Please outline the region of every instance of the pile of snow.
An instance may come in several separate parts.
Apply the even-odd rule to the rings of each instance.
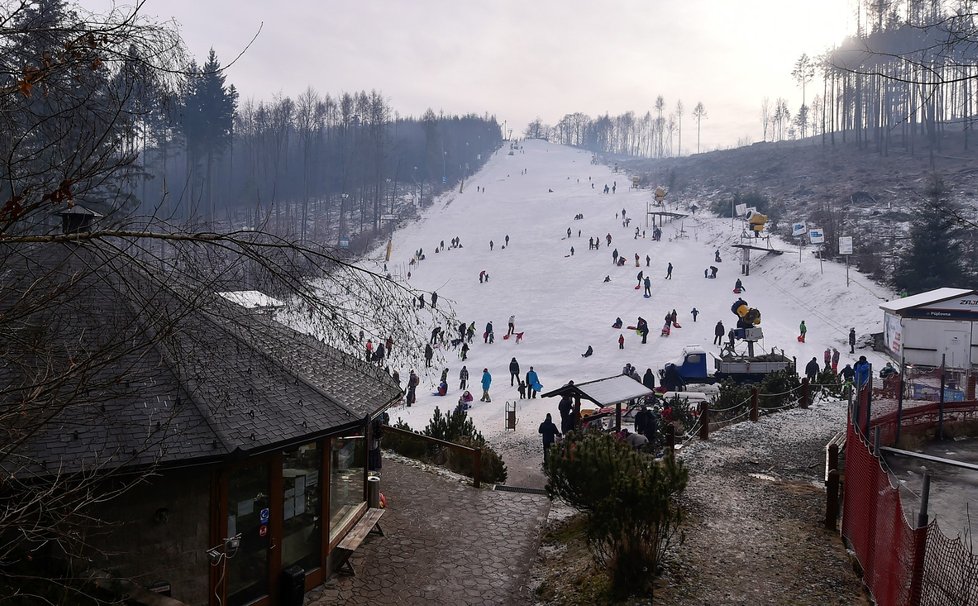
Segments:
[[[739,258],[740,224],[699,214],[664,224],[662,241],[652,241],[645,214],[653,192],[629,189],[630,176],[591,163],[589,153],[540,141],[525,141],[513,156],[505,146],[480,171],[465,182],[464,194],[456,190],[438,199],[417,222],[394,233],[392,261],[363,261],[365,267],[403,281],[412,288],[438,294],[438,311],[454,310],[459,322],[476,323],[476,333],[467,362],[460,361],[457,349],[438,349],[432,368],[427,370],[420,350],[413,367],[423,376],[417,402],[412,408],[398,407],[390,413],[420,430],[436,408],[453,409],[460,395],[458,373],[464,363],[470,372],[469,388],[476,400],[470,414],[478,428],[493,443],[525,442],[539,450],[537,427],[548,411],[556,416],[557,399],[518,400],[516,433],[504,430],[504,404],[518,399],[516,386],[510,386],[509,363],[517,358],[523,378],[532,365],[546,391],[572,381],[581,382],[619,374],[626,363],[634,364],[640,375],[678,357],[684,345],[697,345],[718,353],[712,343],[717,320],[729,329],[736,319],[730,310],[734,280],[741,277],[747,290],[742,296],[762,313],[763,347],[783,349],[803,366],[813,356],[821,362],[825,347],[836,347],[843,353],[842,366],[864,353],[876,366],[884,359],[866,350],[848,355],[847,333],[852,326],[860,337],[882,330],[881,299],[893,297],[891,292],[850,269],[853,283],[847,288],[845,266],[820,261],[810,252],[773,239],[772,246],[787,252],[780,256],[753,251],[750,277],[740,276]],[[611,328],[616,316],[632,327],[642,315],[652,328],[646,345],[633,330]],[[417,329],[425,335],[440,321],[449,339],[457,337],[458,329],[427,309],[422,317],[433,323]],[[676,309],[680,326],[667,338],[658,336],[666,314]],[[482,369],[492,373],[491,403],[480,403]],[[683,212],[692,205],[705,206],[699,199],[666,199],[667,209]],[[652,298],[646,298],[636,287],[639,270],[652,277]],[[433,395],[442,368],[449,368],[449,395]],[[509,315],[515,315],[516,331],[524,333],[522,343],[504,339]],[[494,323],[495,343],[482,343],[486,322]],[[796,341],[801,320],[809,327],[807,343]],[[718,280],[703,279],[704,268],[719,266]],[[612,253],[615,249],[628,260],[624,267],[613,266]],[[420,248],[426,258],[413,266],[409,261]],[[588,237],[601,239],[599,250],[589,250]],[[396,368],[405,385],[410,367]],[[374,340],[387,338],[383,327],[377,327]],[[450,249],[450,241],[458,236],[463,247]],[[672,280],[664,280],[668,263],[673,264]],[[723,263],[714,263],[714,250],[720,249]],[[602,194],[604,186],[616,186],[616,193]],[[379,248],[369,258],[382,259],[384,250]],[[700,311],[696,323],[689,314],[694,307]],[[625,337],[624,349],[618,349],[619,334]],[[623,208],[631,224],[622,226]],[[479,283],[483,270],[490,276],[487,282]],[[595,355],[581,357],[589,345]],[[435,253],[443,240],[447,249]]]

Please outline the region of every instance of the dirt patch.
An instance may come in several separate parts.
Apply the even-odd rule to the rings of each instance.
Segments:
[[[672,550],[652,595],[638,597],[625,604],[650,604],[676,606],[711,604],[787,604],[806,606],[870,604],[837,532],[823,529],[825,495],[821,485],[824,468],[824,445],[844,423],[844,405],[830,403],[807,410],[794,410],[764,418],[760,423],[742,423],[712,434],[709,442],[692,442],[681,456],[690,471],[690,481],[682,500],[686,515],[683,543]],[[534,575],[538,604],[608,604],[605,575],[593,565],[578,521],[550,521]]]

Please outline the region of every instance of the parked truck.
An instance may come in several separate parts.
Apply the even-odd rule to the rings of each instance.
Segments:
[[[677,390],[688,384],[712,383],[728,378],[738,382],[752,382],[761,380],[767,375],[790,368],[794,371],[794,361],[784,355],[783,351],[779,353],[774,350],[770,353],[759,355],[749,355],[729,354],[718,356],[707,352],[700,346],[686,346],[678,360],[666,364],[660,373],[663,386],[670,390]],[[708,365],[708,358],[712,358],[712,364]]]

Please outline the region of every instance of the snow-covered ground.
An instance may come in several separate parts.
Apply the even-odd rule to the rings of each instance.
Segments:
[[[519,400],[516,433],[504,431],[504,402],[518,399],[516,387],[510,387],[508,365],[515,356],[524,377],[532,365],[546,391],[572,380],[579,382],[619,374],[626,362],[636,366],[640,374],[678,357],[684,345],[700,345],[711,351],[715,324],[719,319],[728,330],[736,320],[730,309],[735,279],[742,278],[747,302],[761,311],[765,348],[783,348],[803,366],[814,355],[821,363],[823,350],[830,345],[842,351],[842,366],[864,353],[877,368],[885,360],[867,349],[848,355],[847,333],[854,326],[861,341],[883,328],[879,303],[894,293],[850,269],[852,284],[847,288],[845,266],[830,262],[820,263],[810,250],[773,240],[773,247],[786,251],[781,257],[753,251],[750,277],[740,276],[739,263],[740,224],[699,214],[664,225],[662,241],[652,241],[645,214],[651,191],[629,189],[630,175],[612,172],[611,167],[591,164],[589,153],[540,141],[525,141],[513,156],[505,145],[465,185],[463,194],[456,189],[435,201],[418,220],[393,234],[393,255],[387,270],[415,289],[438,292],[439,309],[450,305],[460,321],[476,323],[476,335],[466,362],[474,401],[470,416],[490,442],[524,442],[539,449],[537,427],[548,411],[556,414],[557,399]],[[456,350],[444,349],[426,373],[421,350],[414,368],[423,376],[415,406],[395,408],[390,415],[421,429],[436,406],[454,408],[460,394],[458,375],[463,364]],[[641,316],[649,321],[651,331],[645,346],[635,332],[610,327],[618,315],[628,327]],[[667,338],[658,336],[666,313],[677,309],[680,327]],[[652,298],[646,298],[635,287],[639,270],[652,276]],[[491,403],[480,403],[482,369],[492,373]],[[441,370],[449,367],[449,392],[445,398],[433,395]],[[686,213],[689,205],[704,206],[695,199],[667,200],[667,209]],[[516,317],[516,331],[525,333],[521,343],[504,339],[510,314]],[[487,321],[493,321],[496,343],[484,345],[482,336]],[[718,280],[703,279],[704,269],[713,264],[719,267]],[[801,319],[809,326],[806,344],[796,340]],[[615,248],[629,260],[623,268],[611,263]],[[408,261],[421,248],[426,258],[412,267]],[[588,249],[589,236],[602,241],[598,251]],[[457,336],[457,325],[444,327],[447,338]],[[366,266],[382,272],[382,261],[367,261]],[[622,226],[622,208],[631,219],[630,227]],[[448,248],[454,237],[461,238],[461,249]],[[674,265],[672,280],[664,280],[669,262]],[[635,226],[645,230],[647,237],[634,238]],[[693,306],[701,312],[696,323],[689,314]],[[404,383],[411,368],[397,368]],[[716,248],[721,250],[722,263],[713,263]],[[488,272],[490,281],[480,284],[479,273]],[[590,345],[595,351],[590,358],[580,356]],[[625,335],[624,351],[618,348],[618,336]],[[616,183],[616,194],[601,192]],[[368,257],[383,258],[383,247]],[[434,253],[442,240],[447,250]],[[433,325],[418,328],[428,335]]]

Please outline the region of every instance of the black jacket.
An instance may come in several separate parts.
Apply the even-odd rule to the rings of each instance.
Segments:
[[[539,432],[543,437],[543,445],[546,447],[554,443],[556,436],[562,435],[555,424],[551,421],[543,421],[539,427]]]
[[[655,390],[655,375],[651,369],[647,369],[646,373],[644,375],[642,380],[642,384],[646,387],[651,390]]]
[[[723,328],[722,322],[718,322],[718,323],[715,328],[715,336],[723,337],[725,333],[724,326]]]
[[[510,363],[509,367],[510,373],[518,375],[520,372],[520,368],[518,363],[515,359]]]
[[[813,359],[806,365],[805,370],[806,375],[813,376],[817,375],[820,370],[820,367],[816,359]]]

